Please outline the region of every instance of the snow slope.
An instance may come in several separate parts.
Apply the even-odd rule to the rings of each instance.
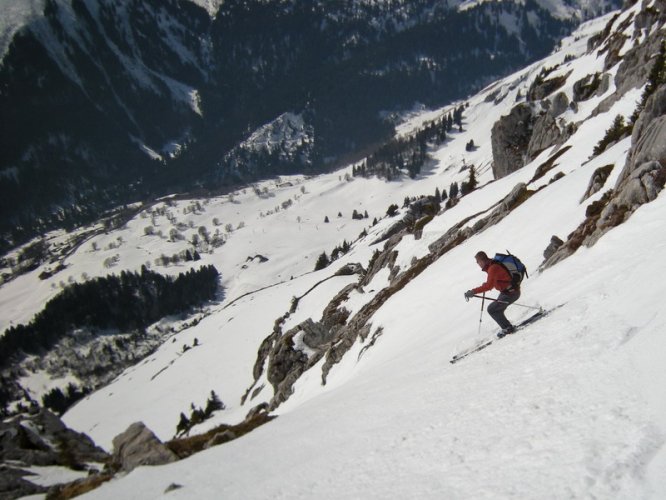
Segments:
[[[580,123],[555,168],[529,187],[538,191],[503,220],[443,255],[380,307],[371,319],[375,342],[358,340],[322,383],[322,361],[300,376],[289,399],[274,412],[279,417],[242,438],[164,467],[142,467],[89,493],[92,498],[161,498],[171,484],[182,486],[169,492],[172,498],[666,498],[666,373],[663,369],[666,317],[661,304],[666,288],[656,269],[665,249],[666,194],[637,210],[627,222],[609,232],[593,247],[579,249],[574,255],[542,273],[537,271],[552,234],[563,239],[584,220],[586,207],[616,183],[631,143],[627,137],[590,161],[593,149],[618,113],[629,117],[642,90],[629,92],[607,112],[591,118],[592,109],[615,89],[564,113],[566,121]],[[226,296],[201,323],[180,333],[145,360],[75,406],[63,418],[68,425],[91,436],[100,445],[110,450],[112,438],[140,419],[164,441],[174,436],[179,413],[203,404],[213,389],[228,406],[193,432],[242,420],[252,406],[271,400],[273,390],[263,374],[256,387],[266,386],[245,406],[239,400],[253,383],[252,369],[260,342],[271,333],[275,320],[289,309],[292,297],[304,296],[282,331],[309,317],[316,321],[333,296],[357,277],[334,277],[312,288],[348,261],[366,265],[377,246],[370,244],[396,220],[383,217],[388,205],[466,180],[468,172],[460,167],[475,164],[481,187],[429,222],[419,240],[408,234],[397,247],[397,264],[405,268],[453,225],[486,209],[506,196],[517,183],[530,181],[538,167],[554,153],[551,148],[511,176],[492,181],[490,130],[499,117],[508,113],[542,68],[561,64],[554,74],[574,73],[562,90],[571,97],[575,80],[602,67],[601,55],[586,52],[586,38],[603,29],[611,15],[585,25],[549,58],[495,84],[468,100],[463,131],[453,133],[449,141],[433,152],[434,164],[415,181],[393,182],[344,176],[352,169],[313,178],[294,177],[267,182],[233,196],[211,200],[195,211],[183,212],[194,201],[174,201],[164,207],[188,225],[187,239],[215,218],[236,229],[226,234],[226,244],[201,257],[221,270]],[[43,282],[30,273],[0,288],[3,326],[30,318],[53,293],[56,281],[107,274],[103,261],[118,254],[119,268],[137,269],[147,260],[185,248],[185,241],[169,242],[166,216],[145,213],[120,230],[96,236],[68,258],[68,269]],[[462,293],[485,279],[472,258],[479,249],[490,253],[507,249],[520,256],[531,271],[519,303],[509,308],[508,318],[519,322],[539,306],[552,311],[545,319],[452,366],[448,361],[452,355],[497,331],[485,312],[479,323],[480,302],[465,303]],[[389,283],[387,272],[382,272],[361,292],[351,292],[344,306],[356,312]],[[350,252],[324,270],[312,272],[317,255],[345,241],[354,241]],[[581,199],[596,168],[615,165],[603,189],[581,204]],[[415,117],[400,129],[401,135],[419,127],[421,119]],[[351,210],[368,211],[369,220],[351,220]],[[144,233],[146,225],[165,230],[162,238]],[[479,147],[471,153],[464,149],[471,138]],[[178,272],[187,267],[181,264],[158,271]],[[200,346],[183,352],[196,338]],[[269,261],[246,260],[259,254]],[[566,176],[550,182],[559,171]],[[368,236],[357,239],[364,228]]]

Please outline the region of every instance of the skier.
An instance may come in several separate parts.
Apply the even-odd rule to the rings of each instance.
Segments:
[[[520,289],[519,285],[513,285],[511,275],[503,265],[489,258],[485,252],[481,251],[475,255],[476,262],[483,271],[487,273],[487,279],[485,283],[480,286],[467,291],[464,295],[467,300],[477,294],[492,290],[494,288],[500,292],[499,297],[488,306],[487,310],[491,317],[497,322],[502,330],[496,334],[500,338],[515,331],[515,327],[505,317],[504,312],[508,306],[518,300],[520,296]]]

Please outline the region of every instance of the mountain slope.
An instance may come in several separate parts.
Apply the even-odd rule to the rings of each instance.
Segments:
[[[1,27],[6,47],[0,66],[0,105],[3,128],[0,137],[0,204],[3,251],[51,227],[70,227],[91,220],[114,205],[203,188],[219,190],[278,174],[321,172],[391,135],[392,125],[386,114],[422,102],[436,107],[546,54],[579,20],[585,9],[570,8],[566,19],[528,1],[524,6],[511,1],[483,3],[460,11],[433,0],[414,2],[273,2],[255,1],[197,2],[178,0],[129,4],[115,0],[51,0],[16,6],[17,2],[8,2],[16,20]],[[263,148],[254,156],[229,155],[257,129],[287,113],[307,115],[306,129],[314,129],[312,148],[294,158],[267,157]]]
[[[188,222],[184,240],[171,241],[143,230],[147,225],[169,231],[168,216],[153,205],[118,231],[96,235],[64,261],[71,266],[40,283],[35,271],[2,286],[0,300],[9,320],[21,321],[35,312],[55,281],[108,272],[101,262],[117,253],[127,269],[185,247],[201,224],[231,224],[225,244],[202,257],[220,269],[228,298],[196,325],[178,333],[147,359],[74,406],[64,420],[108,449],[114,436],[138,419],[144,421],[164,441],[174,436],[179,413],[202,404],[213,389],[228,407],[192,430],[197,433],[223,422],[239,422],[254,407],[269,408],[278,418],[244,437],[165,467],[141,468],[90,493],[94,497],[161,497],[171,484],[180,485],[168,495],[258,498],[409,497],[661,498],[666,492],[664,477],[666,432],[663,361],[665,318],[659,301],[665,290],[654,269],[666,244],[661,228],[666,206],[663,177],[637,176],[637,184],[657,189],[650,203],[624,201],[624,178],[644,172],[636,157],[663,173],[663,158],[652,158],[647,136],[661,137],[663,83],[647,103],[631,137],[625,136],[594,153],[618,114],[628,119],[640,101],[649,67],[636,72],[636,88],[627,82],[627,68],[642,60],[655,61],[654,40],[664,39],[663,3],[646,10],[639,5],[584,25],[551,56],[492,85],[466,101],[462,131],[452,131],[444,144],[430,146],[431,160],[415,180],[388,181],[351,176],[351,169],[312,178],[293,177],[208,202],[195,210],[193,201],[162,202],[165,210]],[[553,310],[548,317],[453,366],[447,362],[454,353],[497,330],[485,313],[479,324],[480,302],[465,303],[461,294],[484,279],[472,259],[477,250],[503,251],[507,248],[521,257],[531,271],[519,303]],[[559,92],[571,103],[559,111],[550,146],[519,149],[524,166],[502,176],[493,174],[496,127],[522,105],[533,139],[557,105]],[[399,217],[383,216],[389,204],[468,180],[474,164],[479,186],[424,224],[421,237],[407,230],[376,244],[411,209],[399,208]],[[311,272],[318,254],[353,239],[350,251],[323,270]],[[421,129],[426,119],[447,115],[459,104],[413,118],[399,128],[402,135]],[[585,222],[605,231],[592,246],[574,246]],[[565,240],[551,266],[538,270],[553,234]],[[347,263],[360,263],[368,271],[360,277],[334,274]],[[584,91],[586,78],[597,73],[609,84]],[[507,315],[516,322],[533,312],[515,304]],[[611,165],[598,190],[589,194],[592,178]],[[36,377],[25,377],[25,387],[36,398],[40,393]],[[561,82],[555,91],[530,100],[552,82]],[[327,321],[348,311],[339,331]],[[369,213],[368,221],[349,218],[352,209]],[[319,345],[311,338],[332,333],[334,338]],[[33,295],[28,307],[14,298]],[[584,230],[579,240],[595,234]]]

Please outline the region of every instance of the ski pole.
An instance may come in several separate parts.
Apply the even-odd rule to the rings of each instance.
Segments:
[[[489,300],[505,304],[514,305],[530,309],[538,310],[542,310],[544,308],[540,307],[530,306],[514,302],[513,303],[496,299],[490,298],[486,298]],[[487,300],[486,299],[485,294],[482,296],[475,295],[472,297],[478,298],[482,298],[482,307],[483,305],[483,301]]]
[[[480,335],[481,334],[482,320],[484,306],[485,298],[485,292],[484,292],[482,297],[481,309],[479,323],[478,335]],[[475,295],[475,297],[479,297],[477,296]]]

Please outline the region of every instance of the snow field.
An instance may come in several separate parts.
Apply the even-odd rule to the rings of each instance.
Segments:
[[[658,272],[666,244],[663,228],[666,194],[638,209],[626,223],[610,231],[592,248],[581,248],[571,257],[544,272],[536,272],[552,234],[563,239],[584,220],[586,207],[615,185],[630,145],[628,137],[589,162],[590,153],[617,114],[630,115],[642,90],[631,91],[608,112],[582,122],[611,90],[564,114],[567,121],[582,121],[554,168],[528,188],[538,191],[504,220],[448,252],[387,301],[373,317],[370,337],[357,343],[329,373],[326,386],[321,385],[322,360],[297,380],[292,397],[275,411],[278,418],[239,439],[167,466],[139,468],[88,494],[94,498],[161,498],[171,483],[183,486],[168,493],[173,498],[517,498],[561,499],[568,498],[658,499],[666,497],[666,398],[663,390],[666,317],[662,305],[665,285]],[[163,441],[173,436],[179,413],[203,404],[213,389],[228,406],[195,431],[200,433],[220,423],[237,423],[252,406],[271,399],[272,389],[263,375],[255,387],[266,384],[254,401],[240,407],[240,398],[250,386],[259,343],[271,332],[275,320],[289,310],[292,296],[301,296],[348,261],[366,265],[376,247],[369,243],[398,219],[380,221],[377,226],[349,219],[353,208],[379,218],[392,202],[401,206],[404,197],[431,193],[467,178],[463,165],[476,164],[481,188],[432,220],[419,241],[407,234],[398,246],[398,264],[404,270],[455,223],[483,211],[482,218],[520,182],[527,182],[554,151],[546,150],[527,166],[502,180],[492,181],[490,130],[525,91],[541,68],[561,62],[563,54],[584,52],[586,37],[604,28],[607,18],[587,24],[579,34],[564,41],[561,51],[468,100],[465,131],[451,134],[450,140],[433,154],[435,165],[414,182],[389,183],[376,179],[343,180],[349,169],[310,179],[294,177],[292,185],[272,186],[274,197],[261,199],[250,192],[210,202],[204,214],[190,215],[196,228],[218,216],[224,223],[247,224],[230,234],[226,244],[200,263],[213,264],[221,271],[227,297],[201,323],[175,336],[142,363],[121,375],[114,383],[84,399],[65,415],[65,422],[109,450],[112,439],[134,421],[143,420]],[[452,366],[450,356],[497,331],[486,312],[479,326],[480,301],[464,302],[463,292],[485,280],[472,258],[477,251],[502,252],[508,249],[523,259],[530,272],[519,303],[553,309],[549,316]],[[29,317],[53,291],[29,275],[0,288],[0,303],[7,322]],[[123,234],[122,266],[138,266],[166,243],[144,237],[145,220],[134,219],[123,232],[97,236],[111,240]],[[329,300],[355,277],[334,277],[313,289],[283,326],[283,332],[307,318],[317,321]],[[317,255],[357,236],[366,227],[370,236],[354,243],[351,252],[323,271],[312,273]],[[58,280],[86,271],[91,275],[106,274],[100,255],[87,255],[86,244],[67,261],[73,265]],[[351,293],[345,307],[355,313],[389,282],[384,270],[363,291]],[[580,202],[594,170],[610,163],[615,168],[600,192]],[[562,66],[584,76],[600,66],[598,57],[587,56]],[[533,312],[514,304],[506,315],[516,323]],[[288,198],[295,200],[291,208],[260,217]],[[485,99],[497,87],[505,97],[498,105]],[[270,258],[262,264],[245,260],[256,253]],[[464,151],[470,138],[480,147],[472,153]],[[183,353],[182,345],[192,345],[195,337],[201,345]],[[558,171],[567,174],[555,183],[548,183]],[[169,273],[188,269],[181,265],[169,268]],[[571,95],[573,78],[562,90]],[[419,123],[416,117],[402,132]],[[190,202],[177,202],[178,211]],[[253,292],[229,305],[232,299]]]

